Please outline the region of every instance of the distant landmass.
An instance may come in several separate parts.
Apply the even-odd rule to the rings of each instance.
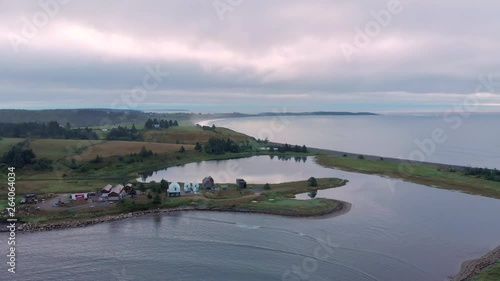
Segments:
[[[306,116],[349,115],[376,115],[378,114],[367,112],[334,112],[326,111],[304,112],[267,112],[252,114],[235,112],[231,113],[203,113],[181,112],[147,112],[136,110],[98,109],[52,109],[34,110],[12,109],[0,109],[0,123],[50,122],[51,121],[56,121],[60,124],[70,123],[71,126],[85,127],[122,125],[143,124],[148,118],[169,119],[173,119],[185,123],[197,122],[208,119],[231,118],[271,116]]]
[[[262,116],[272,116],[276,115],[283,116],[297,116],[314,115],[318,115],[322,116],[329,115],[379,115],[375,113],[365,112],[341,112],[321,111],[316,111],[314,112],[300,112],[296,113],[292,112],[277,113],[273,112],[268,112],[260,113],[257,115]]]

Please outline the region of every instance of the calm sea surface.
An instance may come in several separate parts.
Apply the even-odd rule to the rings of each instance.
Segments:
[[[423,160],[429,162],[497,168],[500,169],[500,114],[481,114],[466,116],[451,114],[445,117],[441,116],[307,116],[258,117],[226,119],[204,122],[206,124],[226,127],[262,139],[268,138],[272,141],[297,144],[304,144],[308,146],[371,155],[376,155],[404,159]],[[439,143],[431,140],[435,130],[441,131],[446,141]]]
[[[203,280],[211,281],[290,280],[315,280],[444,281],[450,275],[457,272],[462,261],[482,255],[500,244],[500,200],[432,188],[406,182],[324,168],[316,164],[312,158],[283,161],[266,155],[247,159],[205,162],[170,168],[153,174],[148,180],[165,178],[172,181],[199,180],[208,173],[212,173],[218,181],[241,176],[251,182],[262,183],[330,176],[349,179],[349,183],[341,188],[319,191],[317,196],[344,200],[353,203],[351,211],[343,216],[318,219],[285,218],[276,216],[209,212],[186,212],[169,215],[154,215],[80,228],[36,233],[18,234],[18,271],[14,279],[6,273],[0,274],[0,280]],[[3,254],[7,250],[3,233],[0,249]],[[299,195],[299,199],[308,199],[307,195]],[[5,265],[5,255],[0,262]]]

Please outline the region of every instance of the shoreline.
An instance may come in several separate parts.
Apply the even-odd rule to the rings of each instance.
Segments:
[[[344,201],[336,200],[337,204],[332,208],[314,213],[301,213],[283,210],[261,210],[235,206],[231,207],[213,207],[205,205],[195,206],[186,206],[167,209],[152,209],[143,211],[124,213],[113,215],[109,215],[101,217],[76,220],[65,220],[43,223],[23,223],[17,226],[16,231],[23,233],[30,232],[48,231],[61,229],[78,228],[103,223],[111,222],[154,214],[167,214],[188,211],[202,211],[255,214],[274,215],[293,218],[309,218],[318,219],[329,218],[339,216],[347,213],[351,210],[352,204]],[[6,232],[7,230],[2,228],[0,232]]]
[[[489,266],[496,263],[496,262],[500,261],[500,245],[494,249],[482,256],[476,259],[467,260],[462,263],[460,271],[456,275],[452,276],[451,281],[469,281],[473,278],[483,270]]]

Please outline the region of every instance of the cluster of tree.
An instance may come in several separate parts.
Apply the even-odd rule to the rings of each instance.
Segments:
[[[301,147],[297,145],[294,146],[286,144],[276,147],[275,148],[272,144],[269,149],[272,152],[277,151],[281,153],[288,152],[294,152],[307,153],[308,151],[306,146],[304,145]]]
[[[0,162],[5,164],[8,166],[12,166],[18,168],[22,168],[27,165],[36,163],[36,156],[32,149],[26,147],[26,142],[22,142],[15,145],[8,151],[4,153],[2,157]]]
[[[135,141],[142,141],[143,137],[141,133],[135,127],[135,125],[132,125],[132,128],[130,128],[119,126],[110,130],[107,136],[107,140],[114,140]]]
[[[240,152],[240,148],[239,144],[230,139],[226,139],[210,138],[207,144],[204,145],[205,152],[211,154],[223,154],[227,152],[236,153]]]
[[[97,134],[93,130],[88,128],[80,129],[72,129],[69,123],[62,127],[57,121],[50,121],[46,123],[34,122],[12,123],[0,123],[0,135],[6,137],[15,137],[17,138],[22,137],[26,138],[29,137],[50,138],[73,139],[98,139]]]
[[[0,120],[11,123],[35,122],[42,122],[57,121],[62,124],[70,123],[74,126],[82,127],[91,126],[97,126],[130,123],[141,124],[147,119],[148,114],[140,111],[132,110],[97,109],[66,109],[44,110],[24,110],[0,109]]]
[[[152,129],[157,127],[162,128],[168,128],[174,126],[178,126],[178,124],[177,120],[167,120],[161,119],[159,120],[156,118],[153,119],[149,118],[148,119],[146,122],[144,127],[147,129]]]
[[[142,158],[149,158],[147,157],[153,156],[153,154],[152,150],[147,150],[145,146],[143,146],[140,151],[139,154]]]
[[[202,145],[198,142],[197,141],[194,149],[199,152],[201,152],[203,148],[202,149]]]
[[[500,170],[495,169],[481,168],[470,167],[466,167],[464,170],[464,174],[467,175],[474,176],[486,179],[487,180],[495,181],[499,181],[500,183]]]

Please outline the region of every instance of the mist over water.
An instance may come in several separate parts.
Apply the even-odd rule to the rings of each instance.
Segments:
[[[476,114],[464,119],[455,115],[445,118],[441,116],[401,116],[397,115],[361,116],[292,116],[237,118],[215,120],[206,124],[226,127],[262,139],[268,137],[270,141],[302,145],[369,155],[426,161],[446,164],[495,168],[500,169],[500,114]],[[442,131],[446,140],[441,143],[433,141],[433,133],[436,129]]]

